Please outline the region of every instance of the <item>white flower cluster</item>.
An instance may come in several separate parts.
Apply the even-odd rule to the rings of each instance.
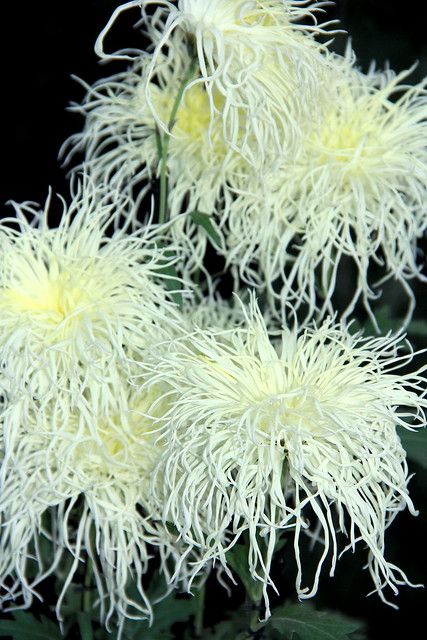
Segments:
[[[0,223],[0,413],[1,417],[0,584],[4,601],[20,599],[29,607],[43,577],[59,573],[64,558],[70,558],[57,605],[57,617],[74,575],[85,562],[91,567],[99,596],[100,618],[107,623],[116,615],[120,630],[126,618],[151,617],[151,603],[142,582],[152,554],[158,556],[168,589],[203,580],[214,562],[232,577],[228,553],[247,536],[249,573],[262,584],[268,616],[272,561],[280,536],[292,536],[297,564],[296,590],[300,599],[315,595],[325,563],[333,574],[344,538],[344,550],[365,544],[375,591],[386,601],[385,588],[411,583],[402,571],[385,558],[385,530],[402,508],[417,514],[408,492],[409,470],[397,429],[425,426],[424,366],[414,373],[399,372],[414,356],[402,333],[370,338],[354,332],[348,321],[360,298],[374,321],[372,270],[398,281],[410,297],[408,319],[416,301],[407,280],[422,276],[416,244],[427,228],[427,83],[407,86],[408,73],[358,69],[351,49],[340,57],[321,42],[331,25],[317,20],[327,3],[304,0],[137,0],[118,7],[95,45],[100,56],[131,60],[130,68],[87,87],[84,102],[71,108],[86,117],[84,129],[65,142],[62,151],[67,163],[80,153],[83,180],[56,228],[49,223],[50,197],[43,211],[28,203],[14,206],[16,214]],[[111,56],[104,53],[104,38],[124,10],[141,8],[143,34],[149,53],[125,50]],[[305,586],[300,540],[303,532],[324,546],[312,586]],[[339,320],[334,311],[340,269],[346,257],[352,259],[358,273]],[[161,214],[140,215],[154,182],[159,181]],[[231,302],[218,294],[226,270],[236,295]],[[48,540],[55,552],[46,563],[42,541]]]
[[[85,102],[72,108],[86,116],[85,129],[67,141],[68,157],[83,149],[86,161],[102,183],[145,189],[157,168],[156,131],[165,129],[180,84],[194,60],[198,67],[186,85],[172,133],[168,160],[170,216],[177,220],[171,231],[175,242],[193,245],[186,273],[200,268],[205,249],[205,235],[196,232],[185,212],[202,211],[211,217],[212,223],[223,232],[222,254],[235,273],[236,288],[243,282],[267,294],[271,308],[282,317],[287,317],[287,303],[306,309],[309,317],[316,313],[333,313],[332,300],[343,256],[355,263],[358,275],[346,308],[349,317],[360,297],[370,313],[372,300],[380,294],[373,288],[391,277],[400,283],[409,297],[408,320],[415,303],[408,280],[423,277],[417,259],[416,243],[427,227],[426,198],[427,170],[426,134],[427,98],[425,81],[413,87],[403,83],[412,70],[396,75],[391,70],[361,72],[349,47],[344,57],[331,53],[314,39],[328,25],[319,25],[315,17],[324,3],[294,2],[279,0],[268,2],[213,2],[193,2],[163,3],[150,20],[144,10],[152,2],[130,2],[118,9],[97,42],[101,54],[103,38],[120,12],[136,4],[142,6],[145,26],[154,51],[152,56],[139,55],[128,70],[87,87]],[[372,265],[380,271],[380,283],[371,282]]]
[[[2,220],[0,227],[1,267],[0,304],[1,314],[0,381],[2,430],[1,499],[1,581],[5,600],[22,595],[25,603],[30,603],[36,586],[42,576],[54,570],[66,549],[74,556],[57,609],[59,616],[62,598],[80,562],[82,548],[92,558],[98,556],[94,566],[103,617],[108,621],[116,608],[121,619],[131,607],[149,615],[151,606],[142,590],[140,605],[126,593],[130,577],[138,588],[149,557],[148,545],[159,547],[163,560],[178,552],[163,526],[159,528],[147,513],[156,512],[150,501],[150,475],[160,455],[151,406],[164,391],[153,389],[148,393],[139,392],[133,381],[152,341],[179,321],[176,309],[162,283],[161,270],[172,264],[162,244],[161,230],[151,225],[132,233],[126,232],[134,213],[125,198],[112,205],[87,182],[74,198],[70,208],[65,207],[59,227],[49,227],[50,198],[41,212],[29,204],[15,205],[16,217]],[[47,568],[38,546],[38,536],[54,539],[56,554]],[[32,570],[36,575],[33,583],[26,576]],[[49,510],[52,523],[47,529],[46,520]]]

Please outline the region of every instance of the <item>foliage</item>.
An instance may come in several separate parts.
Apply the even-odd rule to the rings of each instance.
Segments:
[[[12,614],[10,619],[4,619],[0,620],[0,637],[8,636],[16,640],[61,640],[62,636],[58,625],[45,616],[40,616],[40,620],[30,613],[26,611],[16,611]]]
[[[287,603],[274,611],[271,620],[270,625],[280,633],[280,637],[290,640],[294,640],[296,637],[300,640],[346,640],[350,637],[352,633],[360,629],[361,623],[338,613],[325,611],[317,611],[313,606],[306,604],[299,604]]]

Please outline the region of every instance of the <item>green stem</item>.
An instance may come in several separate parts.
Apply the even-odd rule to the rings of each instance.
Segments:
[[[254,599],[246,593],[245,609],[247,610],[249,622],[248,627],[250,633],[253,634],[258,632],[265,625],[259,621],[259,617],[261,605],[262,594],[259,599],[258,602],[254,602]]]
[[[83,612],[90,612],[92,607],[91,594],[92,572],[92,566],[89,558],[87,561],[84,581],[83,600],[82,605],[83,603]]]
[[[91,597],[92,569],[91,561],[88,558],[86,565],[82,598],[82,611],[78,612],[77,617],[81,640],[93,640],[94,637],[91,619],[92,598]]]
[[[168,190],[167,179],[167,155],[169,143],[168,144],[169,137],[168,133],[164,136],[162,136],[160,162],[160,192],[159,215],[159,223],[162,224],[166,222],[167,206],[167,194]]]
[[[93,632],[91,620],[89,614],[85,612],[79,612],[77,616],[80,633],[81,640],[93,640],[94,637]]]
[[[204,623],[204,610],[205,606],[206,588],[204,583],[199,591],[199,603],[195,618],[195,623],[196,637],[201,638],[203,637]]]
[[[177,115],[184,93],[186,87],[194,75],[196,67],[196,61],[193,59],[181,83],[172,108],[168,124],[168,131],[162,135],[157,130],[157,144],[159,152],[160,166],[160,191],[159,214],[159,223],[162,224],[167,221],[167,205],[168,187],[167,164],[171,132],[175,124]]]

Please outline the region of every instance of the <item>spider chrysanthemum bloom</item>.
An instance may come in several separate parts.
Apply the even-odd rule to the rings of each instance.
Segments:
[[[357,268],[357,282],[347,309],[348,316],[360,297],[370,312],[370,300],[377,295],[369,268],[376,263],[383,281],[391,277],[403,286],[410,300],[408,318],[412,311],[414,300],[408,280],[421,276],[422,265],[418,264],[416,244],[427,228],[427,105],[426,80],[412,87],[404,83],[409,73],[376,72],[373,68],[366,76],[344,61],[337,66],[336,79],[339,89],[337,99],[330,102],[320,126],[316,126],[306,138],[303,151],[293,163],[284,162],[282,169],[257,188],[252,181],[235,203],[229,217],[229,260],[238,264],[242,277],[258,284],[266,283],[277,304],[284,300],[297,304],[306,303],[312,312],[316,305],[316,290],[323,289],[324,310],[331,311],[331,300],[341,259],[345,255],[353,260]]]
[[[42,212],[30,204],[15,205],[16,217],[3,219],[0,225],[0,394],[7,398],[8,403],[20,408],[10,409],[4,421],[6,445],[12,447],[18,426],[26,427],[26,421],[42,415],[44,408],[51,404],[51,415],[61,423],[66,421],[67,412],[77,411],[82,422],[91,425],[93,415],[121,414],[121,407],[127,408],[127,398],[122,393],[123,385],[115,382],[130,378],[133,359],[140,359],[152,336],[176,320],[176,308],[162,285],[160,272],[171,259],[165,251],[158,228],[149,225],[132,233],[127,232],[128,221],[115,231],[114,224],[125,214],[129,222],[133,215],[122,199],[112,204],[108,195],[102,200],[92,189],[86,188],[77,193],[70,207],[65,207],[58,228],[51,228],[48,222],[50,198]]]
[[[174,36],[193,45],[201,76],[198,82],[203,83],[209,95],[211,114],[221,112],[225,139],[232,146],[242,152],[252,164],[258,165],[273,151],[273,158],[285,145],[294,150],[299,137],[302,116],[314,117],[320,91],[326,88],[321,81],[326,65],[327,50],[314,40],[313,34],[323,34],[329,23],[319,24],[316,16],[326,3],[320,2],[281,0],[180,0],[176,3],[143,1],[127,2],[118,8],[98,38],[95,51],[102,57],[108,57],[103,50],[104,38],[121,12],[132,7],[141,7],[145,26],[155,45],[146,84],[146,96],[158,122],[166,128],[167,122],[157,108],[149,81],[161,61],[161,52]],[[144,10],[151,5],[159,5],[153,16],[148,16]],[[215,103],[217,92],[222,98],[220,109]],[[114,57],[126,57],[119,54]]]
[[[147,413],[159,417],[165,405],[160,401],[153,412],[150,408],[160,394],[155,388],[147,394],[142,394],[123,380],[123,388],[119,388],[120,381],[116,380],[112,391],[126,395],[128,402],[127,410],[122,406],[120,414],[93,415],[93,428],[83,425],[77,413],[67,416],[58,429],[58,415],[52,415],[50,408],[44,410],[32,429],[21,429],[12,455],[8,455],[1,468],[2,499],[0,505],[0,583],[3,601],[15,600],[28,608],[37,592],[37,586],[45,576],[57,571],[65,561],[66,570],[62,577],[62,591],[59,595],[56,608],[58,618],[62,619],[62,604],[74,575],[87,562],[93,574],[87,574],[97,591],[100,617],[108,626],[114,615],[120,630],[126,618],[150,618],[152,614],[150,602],[144,590],[142,579],[151,557],[156,553],[160,555],[160,567],[168,581],[175,584],[180,577],[185,578],[185,559],[173,537],[156,521],[150,497],[150,476],[161,452],[152,418]],[[44,537],[52,541],[52,550],[48,565],[42,551]],[[171,561],[179,561],[179,570],[172,581],[169,571]],[[106,392],[105,387],[100,387],[100,393]]]
[[[226,551],[245,530],[250,539],[249,565],[253,578],[263,581],[266,600],[275,543],[280,530],[293,530],[298,573],[295,586],[301,599],[315,595],[323,563],[330,562],[330,575],[334,573],[341,538],[345,536],[351,549],[360,541],[368,548],[368,565],[377,591],[384,600],[383,590],[388,585],[397,594],[397,584],[409,583],[403,572],[384,558],[384,536],[386,528],[402,508],[416,514],[408,492],[407,458],[396,431],[398,425],[425,423],[421,372],[399,375],[395,369],[412,360],[412,353],[400,355],[401,337],[364,338],[328,321],[320,327],[286,329],[272,341],[259,311],[254,302],[247,313],[246,324],[230,331],[201,330],[171,344],[152,366],[151,383],[165,382],[175,391],[175,398],[163,418],[167,444],[155,477],[162,481],[164,518],[174,522],[187,542],[205,551],[205,558],[216,557],[226,564]],[[311,588],[303,585],[300,555],[300,534],[305,530],[323,542],[324,547]]]
[[[99,81],[92,87],[87,86],[87,95],[82,105],[75,105],[71,108],[85,117],[84,131],[74,135],[64,145],[62,155],[70,148],[66,163],[77,152],[81,151],[84,155],[85,166],[89,169],[93,180],[111,189],[132,190],[141,196],[149,190],[152,179],[158,175],[159,154],[155,120],[146,99],[144,88],[150,60],[143,56],[129,70]],[[196,84],[185,91],[178,109],[168,151],[167,164],[169,191],[168,204],[169,214],[175,221],[170,230],[172,236],[182,245],[190,247],[186,268],[191,271],[193,263],[198,265],[202,260],[206,247],[206,235],[197,231],[189,216],[179,214],[197,211],[212,213],[220,200],[226,210],[231,198],[229,184],[235,172],[245,170],[246,164],[239,155],[230,151],[225,143],[218,117],[211,123],[209,97],[202,84]],[[190,60],[185,46],[176,41],[157,69],[156,80],[150,83],[153,102],[165,120],[169,120]],[[221,97],[216,95],[217,104],[221,103]]]

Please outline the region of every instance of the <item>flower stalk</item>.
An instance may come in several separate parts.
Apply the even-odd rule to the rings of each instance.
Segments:
[[[198,607],[195,618],[195,629],[197,638],[203,638],[204,622],[205,605],[206,597],[206,585],[205,583],[199,588],[198,599]]]
[[[193,58],[187,72],[184,77],[180,86],[173,105],[167,127],[167,131],[162,135],[158,129],[156,131],[156,139],[159,156],[160,172],[159,221],[160,224],[164,224],[168,218],[167,209],[168,187],[168,173],[167,164],[170,140],[171,134],[175,124],[179,107],[180,107],[185,90],[192,79],[194,75],[196,67],[196,60]]]

